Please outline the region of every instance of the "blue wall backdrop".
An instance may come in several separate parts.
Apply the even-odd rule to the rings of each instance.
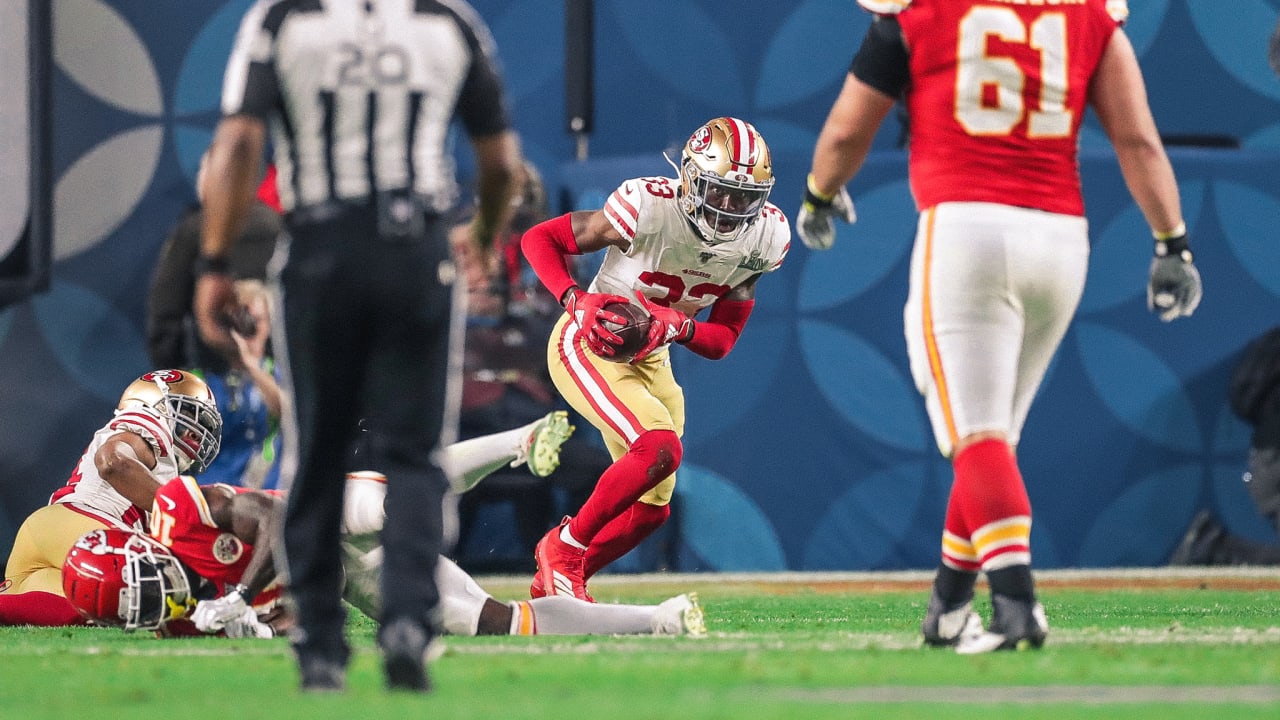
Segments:
[[[1172,148],[1206,295],[1193,319],[1161,324],[1143,306],[1150,240],[1094,119],[1087,120],[1082,161],[1094,248],[1085,300],[1031,414],[1019,453],[1037,515],[1032,542],[1038,567],[1162,565],[1197,509],[1213,508],[1233,530],[1258,539],[1276,539],[1251,506],[1240,480],[1249,431],[1225,406],[1226,379],[1243,344],[1280,320],[1280,80],[1266,66],[1266,44],[1279,9],[1276,0],[1130,0],[1129,33],[1141,57],[1158,123],[1167,135],[1223,135],[1239,140],[1238,149]],[[895,125],[882,131],[867,169],[851,187],[861,217],[824,256],[795,245],[785,266],[762,283],[756,314],[734,354],[715,364],[677,350],[677,371],[689,397],[688,447],[679,485],[679,570],[890,569],[933,567],[950,473],[935,449],[908,371],[900,321],[914,217]],[[7,552],[17,525],[58,486],[129,380],[148,369],[143,340],[145,295],[156,252],[183,207],[193,200],[192,177],[216,121],[223,60],[247,0],[54,0],[54,265],[51,291],[0,310],[0,552]],[[708,117],[732,113],[755,122],[775,151],[778,183],[773,200],[789,214],[796,208],[814,138],[870,18],[850,0],[736,0],[596,1],[596,125],[587,162],[578,162],[564,119],[562,4],[551,0],[475,0],[497,38],[524,147],[568,207],[595,208],[622,178],[667,172],[662,157]]]

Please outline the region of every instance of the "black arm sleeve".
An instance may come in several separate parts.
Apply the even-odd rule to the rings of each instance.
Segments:
[[[909,83],[909,59],[901,28],[896,18],[877,16],[869,28],[863,42],[851,63],[849,72],[863,82],[890,97],[899,98]]]
[[[483,137],[495,135],[510,129],[510,119],[505,103],[503,81],[496,46],[488,29],[477,16],[459,16],[458,21],[469,46],[471,54],[470,68],[459,96],[456,112],[470,137]]]

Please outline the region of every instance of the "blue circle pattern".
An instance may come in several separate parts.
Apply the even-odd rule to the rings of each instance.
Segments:
[[[1275,241],[1275,219],[1280,217],[1280,200],[1276,196],[1239,183],[1223,181],[1213,185],[1215,204],[1218,210],[1218,225],[1223,228],[1225,239],[1237,257],[1250,259],[1243,268],[1253,279],[1274,295],[1280,296],[1280,274],[1275,271],[1280,265],[1280,244]]]
[[[1280,206],[1273,180],[1280,168],[1280,84],[1266,66],[1264,48],[1277,14],[1274,1],[1236,0],[1230,12],[1203,0],[1132,0],[1128,32],[1147,72],[1157,119],[1172,133],[1225,133],[1243,139],[1244,153],[1172,152],[1206,287],[1206,301],[1195,318],[1164,326],[1147,315],[1144,304],[1147,229],[1118,176],[1105,135],[1091,116],[1082,130],[1082,158],[1094,249],[1079,318],[1054,360],[1019,453],[1037,511],[1032,543],[1039,567],[1160,564],[1197,508],[1213,507],[1233,530],[1262,539],[1270,532],[1247,499],[1239,479],[1249,432],[1224,405],[1225,380],[1234,352],[1280,316],[1280,254],[1271,238]],[[754,317],[733,355],[714,364],[677,350],[673,361],[688,392],[687,454],[677,489],[682,542],[690,558],[687,570],[930,568],[935,562],[951,469],[939,455],[905,361],[900,319],[915,216],[892,121],[876,139],[872,160],[852,185],[860,222],[840,228],[836,248],[823,255],[795,246],[782,270],[763,280]],[[536,0],[472,0],[496,35],[525,152],[578,208],[597,208],[619,180],[662,166],[659,154],[711,115],[738,114],[759,126],[775,152],[776,204],[792,216],[817,131],[871,17],[846,0],[751,5],[750,11],[728,13],[714,0],[656,5],[617,0],[596,3],[596,157],[635,157],[627,162],[573,162],[573,140],[563,130],[563,19]],[[40,348],[58,364],[46,370],[105,411],[145,362],[141,315],[145,273],[133,272],[131,292],[105,288],[102,269],[122,257],[142,257],[190,194],[190,182],[216,120],[223,61],[247,0],[192,7],[157,23],[150,0],[97,0],[113,7],[141,38],[172,104],[164,115],[170,147],[139,211],[101,239],[100,248],[58,263],[51,291],[0,313],[0,352],[11,358],[31,357]],[[78,131],[96,111],[95,99],[61,82],[56,100],[74,114],[75,132],[57,133],[56,150],[91,149],[130,129],[104,121],[96,134]],[[13,528],[30,507],[30,493],[0,484],[0,528]],[[61,477],[67,458],[47,457],[48,468],[0,466],[0,477]],[[25,362],[0,362],[0,384],[19,382]],[[18,439],[0,437],[0,458],[20,456],[5,449]],[[174,55],[174,36],[192,39]],[[73,167],[75,157],[59,157],[58,168]]]

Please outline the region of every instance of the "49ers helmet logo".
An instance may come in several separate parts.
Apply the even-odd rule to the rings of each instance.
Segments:
[[[183,373],[177,370],[160,370],[158,371],[148,372],[138,379],[150,382],[159,382],[167,384],[174,384],[180,382],[184,377]]]
[[[689,141],[688,148],[690,152],[700,154],[705,152],[711,144],[712,140],[712,132],[709,125],[704,125],[694,132]]]

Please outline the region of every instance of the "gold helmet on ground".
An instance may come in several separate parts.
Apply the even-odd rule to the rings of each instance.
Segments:
[[[151,408],[168,420],[178,454],[176,459],[179,472],[199,473],[204,471],[218,454],[221,440],[222,421],[212,391],[200,377],[188,371],[166,369],[148,372],[135,380],[124,390],[116,410],[124,410],[134,404],[142,404]]]

